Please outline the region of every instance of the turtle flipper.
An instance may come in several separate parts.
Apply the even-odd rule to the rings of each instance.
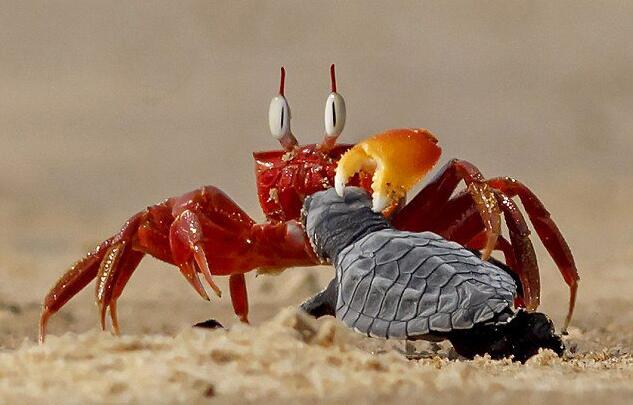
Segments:
[[[332,279],[326,288],[305,301],[300,305],[300,309],[312,316],[316,318],[327,315],[335,316],[336,304],[338,289],[336,279]]]

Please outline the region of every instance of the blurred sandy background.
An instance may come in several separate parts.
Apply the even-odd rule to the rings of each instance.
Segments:
[[[208,183],[221,187],[258,220],[263,218],[257,205],[251,151],[278,148],[267,129],[267,105],[277,89],[279,65],[288,69],[286,93],[292,107],[294,132],[302,143],[321,140],[329,63],[337,63],[339,89],[348,104],[347,126],[341,140],[353,141],[392,127],[427,127],[439,137],[446,160],[455,156],[475,162],[486,175],[513,175],[530,185],[548,206],[574,250],[582,277],[575,327],[588,351],[608,347],[630,353],[633,315],[632,233],[633,131],[633,2],[515,2],[288,2],[152,1],[132,2],[58,1],[54,2],[4,1],[0,6],[0,305],[0,344],[12,349],[35,334],[40,299],[62,271],[95,243],[114,233],[128,216],[150,204]],[[174,333],[212,315],[227,324],[234,323],[228,299],[207,304],[197,298],[175,269],[146,258],[119,303],[123,330],[132,333]],[[331,270],[289,271],[279,278],[249,279],[254,324],[261,323],[325,283]],[[52,320],[51,332],[84,331],[97,326],[91,287]],[[544,288],[543,309],[561,323],[568,293],[549,258],[539,246]]]

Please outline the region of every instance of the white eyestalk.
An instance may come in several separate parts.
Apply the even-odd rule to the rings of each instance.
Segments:
[[[289,151],[295,148],[298,143],[295,137],[291,132],[290,123],[291,114],[288,102],[284,95],[285,77],[285,71],[284,67],[281,67],[281,73],[279,94],[272,99],[269,108],[269,126],[272,136],[278,140],[284,149]]]
[[[343,98],[336,90],[335,64],[332,64],[330,68],[331,82],[331,91],[326,100],[324,120],[325,124],[325,137],[322,146],[325,149],[329,149],[334,146],[335,142],[342,132],[344,128],[346,119],[346,106]]]

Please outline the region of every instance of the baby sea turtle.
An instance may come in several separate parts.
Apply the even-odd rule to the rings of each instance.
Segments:
[[[332,315],[359,333],[378,338],[409,340],[449,340],[460,355],[470,358],[487,353],[493,358],[513,357],[517,361],[524,361],[538,352],[539,348],[548,348],[561,355],[564,349],[562,341],[554,332],[553,323],[545,314],[513,310],[513,301],[520,285],[498,261],[484,261],[475,253],[454,242],[449,241],[431,232],[414,233],[394,229],[381,214],[373,212],[371,199],[365,190],[355,187],[347,187],[342,198],[332,188],[305,198],[302,221],[315,253],[324,261],[333,263],[337,274],[325,290],[304,302],[300,308],[314,316]]]

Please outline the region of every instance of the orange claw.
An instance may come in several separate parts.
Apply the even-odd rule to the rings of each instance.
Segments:
[[[335,186],[339,195],[343,194],[345,185],[352,176],[360,171],[373,172],[372,184],[373,196],[373,211],[382,212],[391,204],[400,202],[414,185],[432,169],[440,157],[441,149],[437,144],[437,139],[427,129],[394,129],[371,137],[357,144],[343,155],[338,164],[335,177]]]

